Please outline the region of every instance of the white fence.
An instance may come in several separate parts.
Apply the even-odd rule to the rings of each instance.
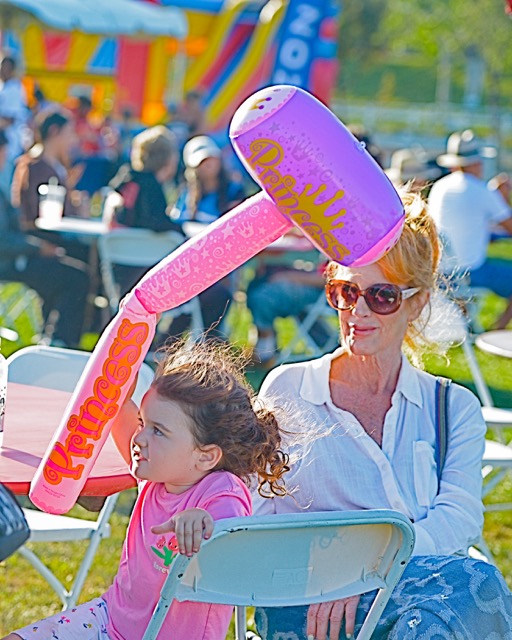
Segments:
[[[406,107],[381,106],[376,104],[335,101],[332,105],[333,110],[344,123],[362,123],[368,130],[375,142],[388,154],[395,149],[416,145],[420,145],[428,152],[434,154],[444,152],[447,137],[451,132],[468,128],[476,129],[481,134],[485,144],[497,149],[498,154],[494,164],[501,169],[512,170],[512,111],[493,109],[464,110],[457,105],[442,106],[435,104],[418,104]]]

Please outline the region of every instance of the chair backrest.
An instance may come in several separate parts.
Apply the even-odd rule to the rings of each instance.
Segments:
[[[336,312],[328,305],[325,294],[324,289],[320,288],[318,297],[315,302],[308,307],[303,318],[296,317],[296,331],[294,336],[288,344],[281,351],[277,357],[277,363],[291,362],[295,360],[304,360],[306,353],[308,357],[318,357],[336,348],[339,344],[339,328],[337,325]],[[318,343],[313,334],[316,323],[323,320],[326,333],[325,341],[322,345]],[[296,357],[293,353],[296,347],[302,343],[304,346],[303,352]],[[331,326],[329,323],[329,318],[336,318],[335,322]]]
[[[88,352],[40,345],[22,348],[14,353],[7,359],[8,365],[8,381],[15,382],[46,388],[72,392],[76,387],[91,354]],[[153,371],[148,364],[143,363],[139,371],[137,383],[133,398],[139,406],[142,397],[149,387],[153,378]]]
[[[414,532],[409,521],[399,513],[387,510],[286,514],[228,519],[217,521],[213,535],[208,541],[204,541],[198,554],[191,558],[179,555],[174,562],[161,592],[161,596],[144,640],[155,638],[162,623],[168,607],[173,599],[247,606],[282,606],[301,605],[328,601],[378,589],[386,592],[386,601],[401,575],[411,555],[414,543]],[[379,612],[376,622],[385,604],[381,598],[378,604]]]
[[[166,232],[155,232],[147,229],[131,228],[129,229],[115,229],[101,236],[98,242],[100,258],[113,264],[142,267],[152,267],[184,242],[184,238],[181,234],[172,231]]]
[[[424,331],[426,338],[435,342],[439,342],[454,346],[460,346],[466,360],[479,398],[483,406],[492,406],[493,402],[489,389],[486,383],[473,349],[473,336],[471,330],[474,320],[468,307],[469,297],[466,297],[467,289],[459,289],[455,290],[455,295],[451,292],[447,295],[443,292],[439,292],[432,296],[431,303],[430,317]]]
[[[131,228],[127,229],[115,229],[99,237],[98,247],[102,280],[112,313],[116,312],[120,301],[120,292],[115,273],[114,265],[147,268],[152,267],[182,244],[185,239],[179,233],[171,231],[167,232],[156,232],[145,229]]]

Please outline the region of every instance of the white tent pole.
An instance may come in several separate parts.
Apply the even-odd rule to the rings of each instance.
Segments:
[[[183,101],[184,93],[184,84],[187,62],[187,58],[185,50],[185,46],[183,40],[178,40],[178,46],[176,54],[172,61],[170,73],[169,90],[167,103],[175,106],[179,105]]]

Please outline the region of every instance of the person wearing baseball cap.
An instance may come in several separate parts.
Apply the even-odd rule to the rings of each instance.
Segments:
[[[223,161],[221,149],[211,137],[204,135],[192,137],[185,145],[183,151],[183,159],[185,166],[185,183],[179,198],[171,215],[180,222],[190,220],[206,223],[212,222],[244,200],[246,196],[245,189],[242,181],[237,179],[227,169]]]
[[[205,160],[209,158],[221,158],[221,151],[213,139],[205,135],[201,135],[192,138],[185,144],[183,154],[184,162],[187,168],[195,169]]]
[[[428,201],[430,213],[437,225],[444,244],[445,257],[443,267],[444,274],[455,278],[468,277],[471,286],[488,288],[508,300],[507,308],[495,325],[496,329],[505,328],[512,318],[512,262],[487,257],[487,253],[493,226],[498,224],[507,234],[512,234],[512,211],[499,192],[489,190],[483,178],[482,146],[471,129],[449,135],[446,151],[437,158],[437,164],[450,170],[450,174],[437,181],[431,189]]]
[[[211,137],[206,135],[197,135],[188,140],[183,149],[183,160],[185,167],[184,182],[180,187],[180,193],[171,212],[171,218],[179,223],[191,221],[202,223],[206,226],[241,203],[246,197],[244,185],[233,177],[224,164],[221,149]],[[232,293],[228,279],[223,279],[202,292],[199,296],[205,327],[209,328],[209,336],[225,338],[220,321],[226,314],[232,299]],[[184,329],[182,317],[174,320],[171,329],[179,334]]]

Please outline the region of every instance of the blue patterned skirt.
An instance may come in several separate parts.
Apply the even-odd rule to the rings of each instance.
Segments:
[[[498,569],[490,564],[464,557],[446,556],[418,556],[411,559],[391,597],[380,619],[372,638],[379,640],[512,640],[512,595]],[[282,608],[257,608],[255,617],[258,630],[262,640],[306,640],[306,625],[307,607],[286,607]],[[375,596],[376,591],[361,596],[356,618],[355,639]],[[339,640],[346,640],[343,628]]]

